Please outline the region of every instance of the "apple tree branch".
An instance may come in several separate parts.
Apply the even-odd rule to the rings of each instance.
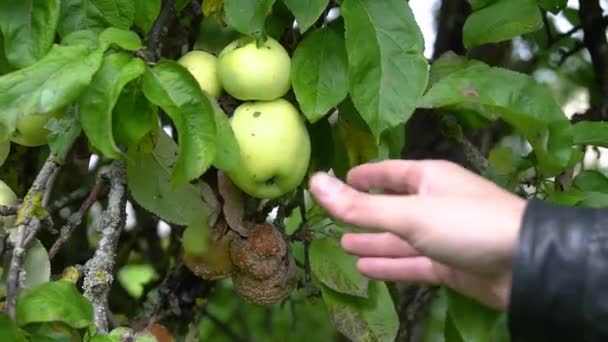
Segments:
[[[108,305],[108,296],[114,279],[113,272],[117,244],[126,220],[127,187],[126,182],[126,163],[122,160],[117,160],[111,165],[109,170],[101,176],[106,178],[110,185],[107,207],[103,214],[98,229],[101,233],[101,237],[94,255],[84,266],[84,280],[83,287],[85,297],[92,302],[94,309],[94,321],[100,332],[107,332],[109,328],[108,319],[109,310]]]

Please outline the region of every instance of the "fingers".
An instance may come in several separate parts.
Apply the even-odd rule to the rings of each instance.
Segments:
[[[410,225],[418,206],[422,205],[425,201],[421,199],[415,201],[411,198],[406,196],[374,195],[359,192],[335,178],[324,174],[317,174],[311,178],[311,189],[318,202],[334,217],[349,224],[364,228],[380,229],[397,232],[400,236],[403,232],[403,228]]]
[[[360,191],[375,189],[385,190],[390,193],[407,194],[432,195],[436,196],[445,195],[478,196],[486,196],[496,193],[505,192],[493,183],[474,173],[452,162],[441,160],[387,160],[380,162],[360,165],[352,169],[347,176],[347,182]]]
[[[423,173],[423,166],[425,162],[421,161],[391,160],[387,160],[381,162],[364,164],[354,168],[347,174],[347,182],[355,188],[362,191],[366,191],[372,189],[388,190],[395,193],[418,193],[422,183]]]
[[[441,279],[436,273],[432,262],[429,258],[423,257],[412,257],[410,258],[400,258],[396,259],[388,258],[362,258],[358,260],[357,267],[360,273],[370,278],[387,281],[398,281],[413,282],[431,284],[441,284]]]
[[[372,233],[370,234],[346,234],[342,237],[341,242],[342,248],[349,253],[363,257],[377,257],[394,258],[418,256],[419,254],[410,244],[392,233]]]

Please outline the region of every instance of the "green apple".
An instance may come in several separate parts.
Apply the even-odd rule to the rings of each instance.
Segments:
[[[191,73],[198,83],[202,90],[206,92],[214,98],[219,98],[223,89],[217,71],[217,57],[207,52],[199,50],[193,50],[182,56],[178,61],[178,63],[186,68]]]
[[[44,145],[48,143],[48,134],[51,132],[45,128],[46,123],[53,117],[59,117],[63,110],[58,110],[58,111],[45,114],[33,114],[24,116],[19,119],[17,123],[16,129],[10,137],[11,141],[22,146],[33,147]]]
[[[16,195],[13,191],[4,181],[0,180],[0,205],[4,205],[8,206],[17,205],[18,203],[18,199]],[[15,215],[3,217],[0,221],[4,228],[9,228],[13,225],[15,220]]]
[[[285,95],[290,88],[290,79],[291,59],[287,52],[280,43],[269,37],[259,48],[255,39],[251,38],[242,38],[231,43],[223,49],[218,58],[218,74],[226,92],[235,98],[244,101],[269,101],[277,99]]]
[[[279,197],[295,189],[302,181],[307,172],[311,155],[311,146],[310,137],[303,117],[300,113],[290,102],[282,98],[272,101],[264,101],[246,102],[237,107],[230,121],[233,130],[240,149],[240,162],[238,167],[228,175],[236,186],[251,196],[262,199],[270,199]]]

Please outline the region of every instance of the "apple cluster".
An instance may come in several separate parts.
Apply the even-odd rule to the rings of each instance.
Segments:
[[[291,59],[284,47],[275,39],[268,37],[263,41],[259,41],[252,37],[243,37],[228,44],[217,57],[210,53],[199,50],[190,51],[177,61],[191,72],[203,91],[217,99],[224,93],[241,102],[230,118],[231,127],[234,133],[240,149],[239,167],[227,173],[235,185],[251,196],[261,199],[271,199],[279,197],[296,189],[302,182],[307,172],[311,153],[311,142],[304,118],[296,107],[284,98],[291,88],[290,74],[291,70]]]

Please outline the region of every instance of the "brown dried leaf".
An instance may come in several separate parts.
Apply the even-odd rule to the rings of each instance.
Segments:
[[[242,236],[248,236],[248,230],[243,222],[244,208],[244,196],[241,190],[236,187],[225,173],[221,171],[218,171],[218,186],[219,192],[223,200],[223,210],[224,216],[230,228]]]
[[[204,201],[208,204],[211,211],[208,219],[208,223],[211,228],[216,225],[218,218],[221,213],[222,207],[221,209],[221,204],[212,188],[205,182],[200,181],[200,190]]]

